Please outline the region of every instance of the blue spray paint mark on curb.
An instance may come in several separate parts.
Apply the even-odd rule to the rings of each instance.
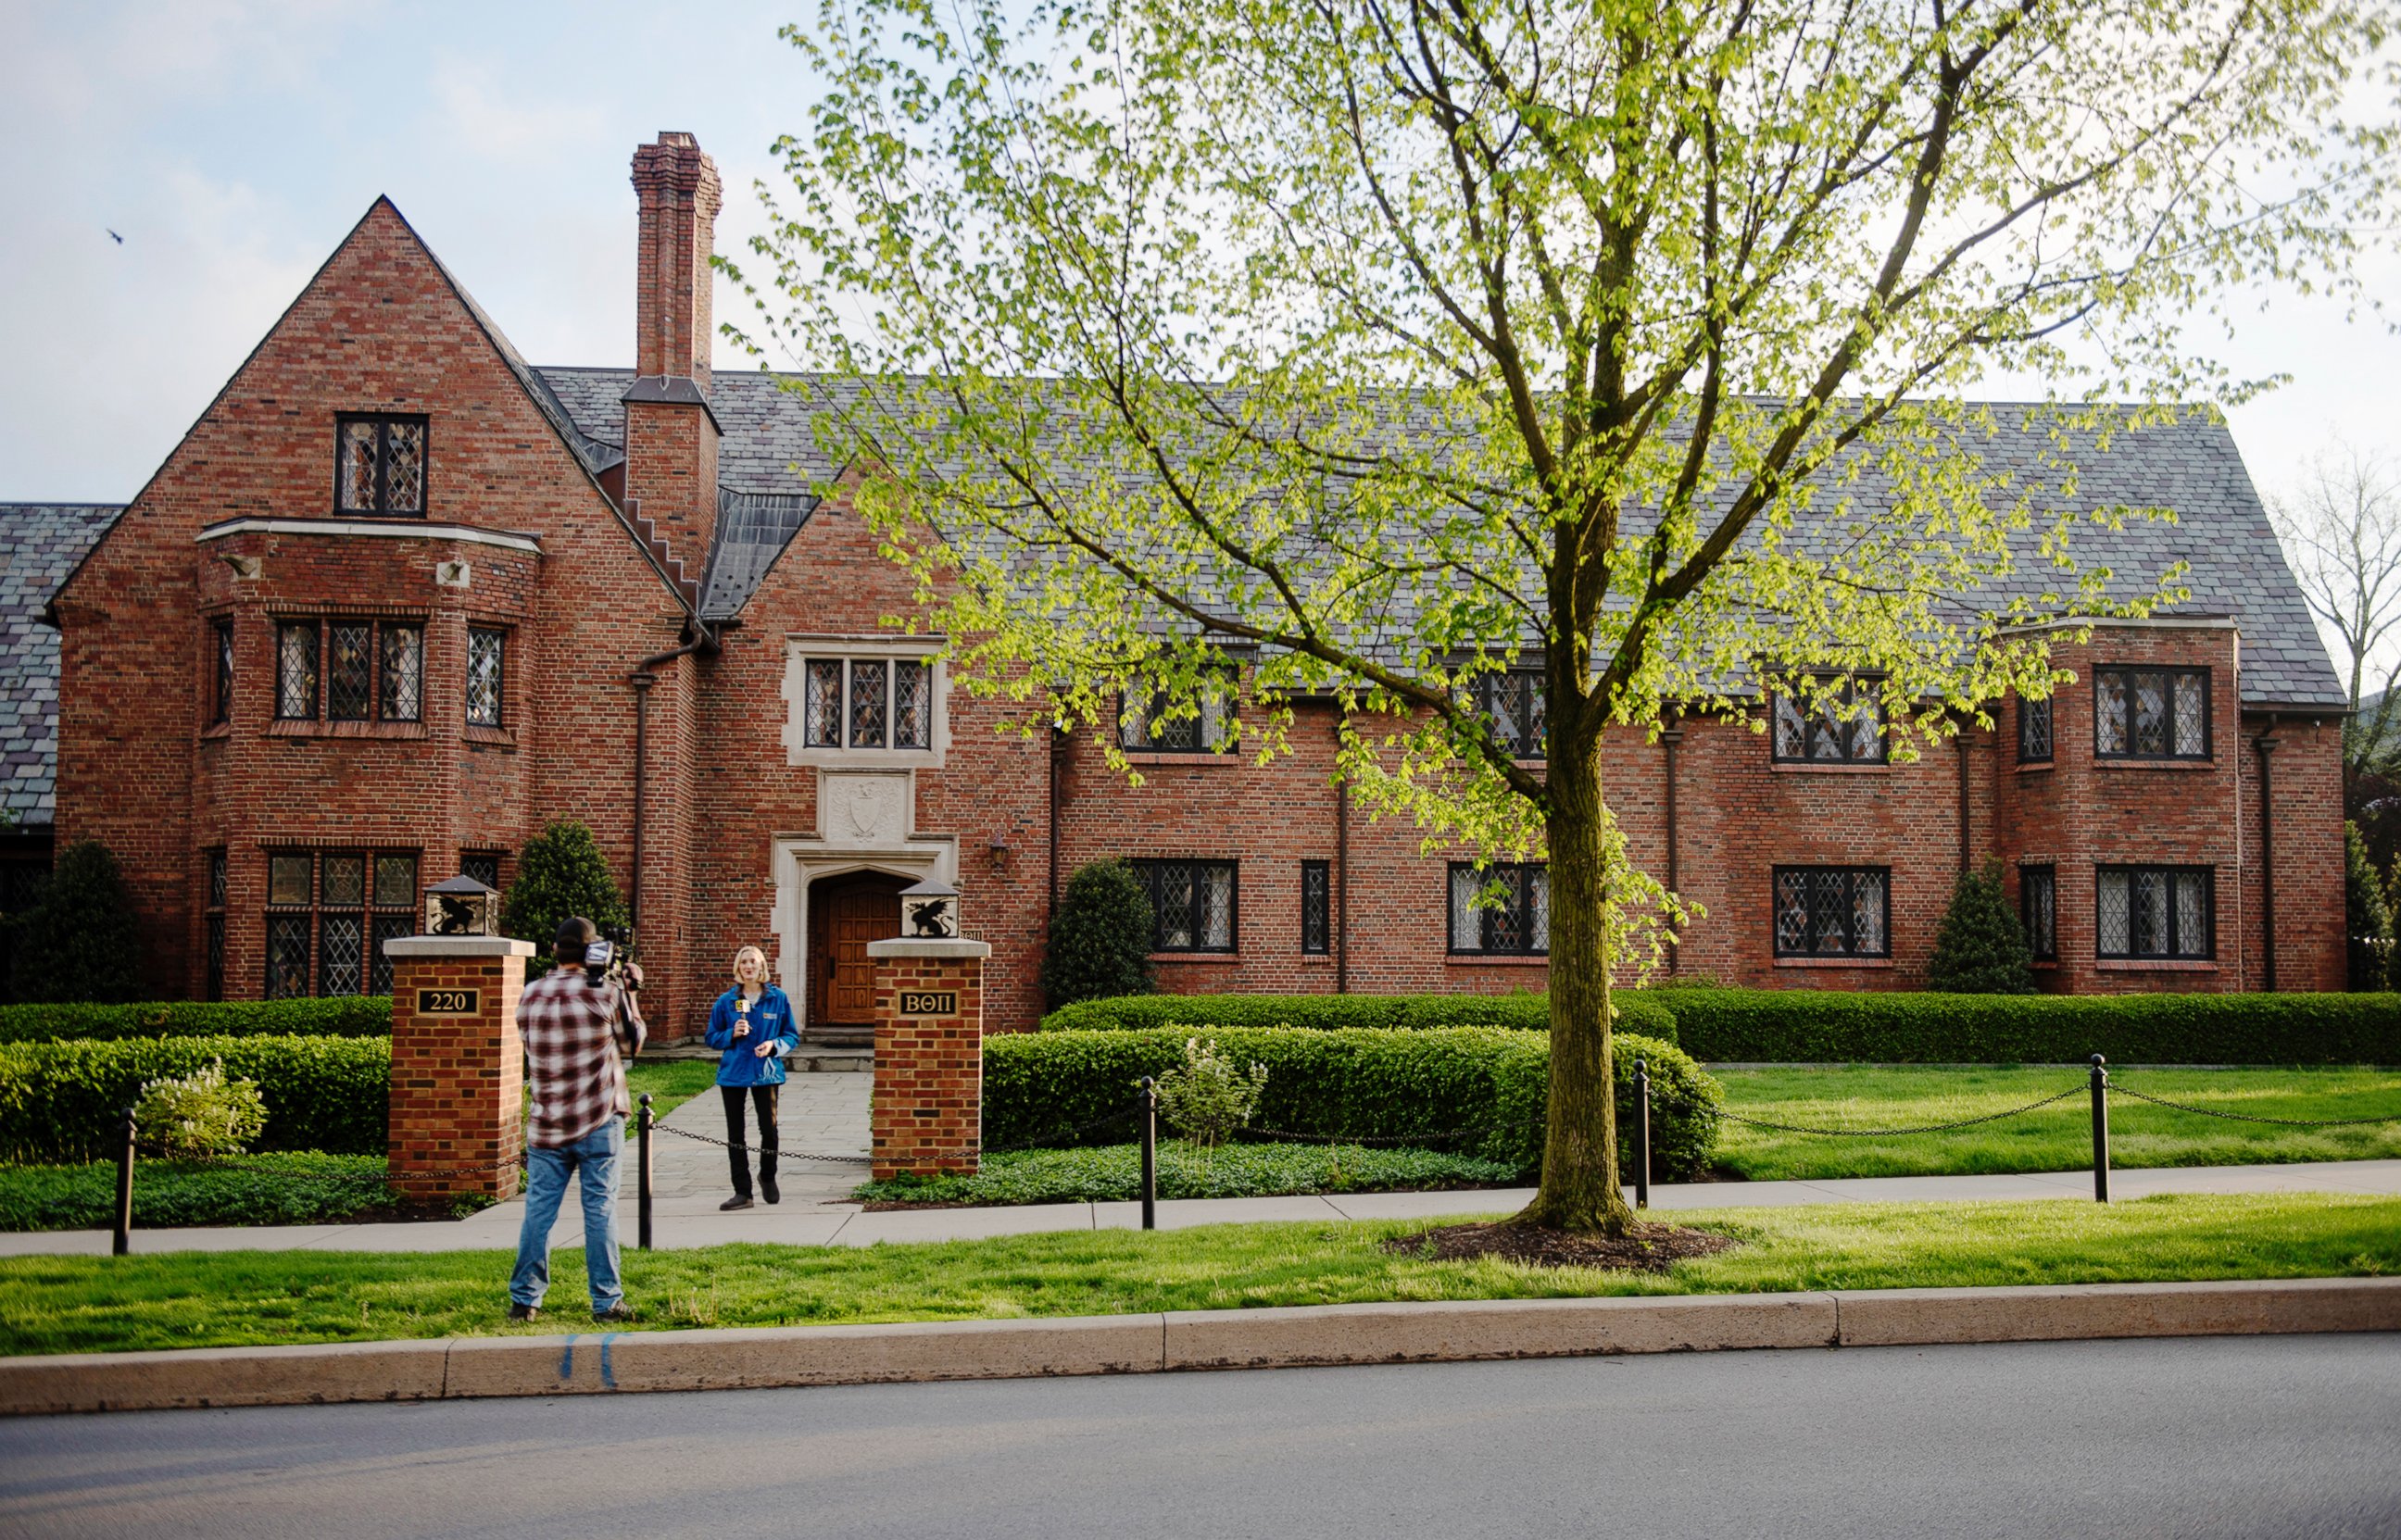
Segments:
[[[558,1372],[558,1377],[561,1383],[571,1382],[573,1366],[573,1345],[580,1334],[569,1334],[566,1340]]]
[[[616,1387],[611,1362],[611,1345],[619,1332],[611,1332],[602,1336],[600,1343],[600,1374],[604,1386],[612,1390]]]

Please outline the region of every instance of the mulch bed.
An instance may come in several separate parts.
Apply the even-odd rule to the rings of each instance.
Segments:
[[[1739,1244],[1735,1238],[1715,1233],[1639,1220],[1624,1237],[1594,1236],[1508,1221],[1450,1225],[1394,1237],[1382,1244],[1387,1252],[1445,1260],[1495,1259],[1549,1267],[1586,1267],[1664,1274],[1674,1261],[1711,1255]]]

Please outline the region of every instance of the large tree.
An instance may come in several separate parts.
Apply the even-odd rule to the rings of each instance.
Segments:
[[[1676,900],[1625,860],[1601,779],[1605,730],[1655,731],[1672,712],[1748,716],[1762,690],[1834,712],[1841,675],[1873,682],[1899,747],[1974,719],[2005,689],[2048,690],[2047,635],[2010,623],[2143,607],[2177,576],[2077,567],[2074,525],[2164,512],[2095,506],[2075,485],[2077,458],[2188,402],[2240,395],[2186,333],[2236,283],[2345,284],[2352,230],[2382,221],[2387,131],[2348,114],[2382,17],[2350,4],[1848,0],[1092,0],[1004,12],[976,0],[825,0],[816,24],[787,29],[826,79],[746,279],[761,302],[751,340],[812,368],[834,448],[866,469],[858,501],[936,607],[961,676],[1068,723],[1193,716],[1241,671],[1227,736],[1242,753],[1278,752],[1298,692],[1332,690],[1344,704],[1338,767],[1368,808],[1415,817],[1430,843],[1548,858],[1553,1063],[1540,1194],[1524,1218],[1562,1228],[1621,1230],[1609,1036],[1611,964]],[[1961,400],[1989,370],[2043,380],[2057,407],[2044,485],[1989,473],[1979,442],[2025,427]],[[1544,763],[1519,758],[1478,704],[1477,680],[1523,661],[1547,676]]]
[[[2401,796],[2401,476],[2381,456],[2337,444],[2318,453],[2298,484],[2273,503],[2274,522],[2312,618],[2338,642],[2352,715],[2346,723],[2343,743],[2346,815],[2359,823],[2380,865],[2391,862],[2398,842],[2391,825],[2396,796]]]

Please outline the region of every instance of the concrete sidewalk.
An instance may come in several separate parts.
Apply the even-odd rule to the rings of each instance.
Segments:
[[[661,1135],[654,1226],[659,1247],[694,1247],[734,1242],[861,1246],[1139,1227],[1138,1204],[1093,1203],[867,1213],[841,1198],[863,1174],[863,1167],[786,1161],[809,1170],[783,1180],[783,1203],[726,1215],[715,1207],[731,1187],[721,1150]],[[2091,1200],[2089,1170],[2041,1174],[1656,1185],[1653,1206],[1664,1211],[1842,1203],[2017,1199]],[[522,1209],[513,1202],[460,1222],[135,1231],[131,1243],[136,1253],[230,1249],[386,1251],[514,1249]],[[1512,1210],[1530,1199],[1531,1189],[1162,1201],[1158,1220],[1165,1230],[1229,1222],[1431,1218]],[[2122,1201],[2158,1193],[2320,1192],[2401,1196],[2401,1159],[2338,1163],[2123,1170],[2112,1173],[2112,1196]],[[111,1241],[106,1231],[0,1234],[0,1255],[106,1254]],[[709,1096],[679,1107],[669,1122],[723,1135],[718,1101]],[[571,1192],[552,1237],[555,1248],[580,1245],[580,1222]],[[630,1249],[636,1237],[631,1159],[619,1207],[621,1244]],[[796,1081],[844,1081],[865,1089],[866,1076],[796,1077]],[[792,1097],[782,1120],[788,1131],[803,1127]],[[815,1115],[838,1127],[843,1111],[822,1108]]]

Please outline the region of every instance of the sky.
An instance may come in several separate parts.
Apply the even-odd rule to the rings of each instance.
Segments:
[[[130,497],[375,198],[387,193],[528,359],[543,365],[631,363],[635,200],[626,176],[632,149],[665,129],[691,130],[717,162],[727,191],[718,250],[734,253],[763,223],[753,184],[775,175],[774,139],[802,130],[817,82],[776,26],[814,13],[815,0],[668,5],[248,0],[59,5],[0,0],[0,111],[8,130],[0,183],[0,501],[122,501]],[[2335,301],[2282,297],[2240,314],[2221,354],[2240,377],[2290,375],[2293,383],[2231,413],[2233,431],[2256,482],[2272,499],[2334,443],[2401,455],[2401,339],[2373,318],[2353,322]],[[2362,261],[2375,292],[2394,293],[2401,262],[2390,237]],[[743,304],[720,277],[716,313],[733,318]],[[720,340],[720,368],[754,366]]]

